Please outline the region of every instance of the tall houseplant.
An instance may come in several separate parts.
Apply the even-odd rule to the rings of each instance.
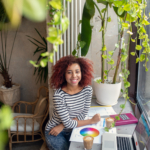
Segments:
[[[96,83],[101,85],[103,84],[107,84],[108,77],[110,70],[114,70],[114,73],[112,81],[108,84],[112,85],[116,84],[118,74],[123,79],[124,87],[125,87],[124,92],[121,88],[121,92],[123,92],[123,96],[125,99],[125,103],[120,106],[122,109],[120,113],[122,112],[128,99],[130,101],[128,94],[128,87],[130,87],[130,84],[127,79],[130,72],[127,68],[127,59],[130,54],[129,53],[129,43],[134,41],[135,45],[135,52],[132,52],[131,55],[136,56],[136,64],[140,61],[144,61],[145,63],[144,68],[145,66],[145,71],[148,71],[147,64],[149,54],[150,50],[150,47],[148,43],[149,39],[145,29],[145,26],[150,24],[148,21],[149,17],[145,15],[146,1],[147,0],[141,1],[143,0],[97,0],[97,3],[92,0],[86,0],[83,11],[82,22],[81,37],[81,41],[83,41],[87,44],[82,48],[81,49],[81,55],[84,56],[87,54],[91,41],[92,30],[92,26],[90,25],[90,21],[92,17],[93,17],[95,13],[95,9],[97,9],[99,14],[99,18],[101,19],[101,27],[99,31],[101,33],[102,37],[102,46],[100,50],[101,54],[101,79],[95,81]],[[118,18],[118,23],[119,27],[118,31],[118,43],[116,43],[116,47],[115,50],[110,51],[106,47],[105,34],[107,29],[107,25],[111,20],[112,19],[108,16],[108,12],[110,7],[113,8],[113,9],[115,13]],[[136,38],[132,39],[132,23],[134,23],[137,28]],[[119,50],[116,65],[112,55],[115,53],[116,48],[119,48]],[[124,34],[126,31],[129,35],[129,38],[128,43],[125,43]],[[142,45],[138,45],[138,39],[142,39]],[[97,4],[99,2],[102,6],[103,4],[104,9],[100,9],[99,5]],[[138,56],[138,52],[139,50],[143,50],[140,56]],[[110,65],[109,69],[106,68],[106,64]],[[118,69],[121,64],[121,70],[119,73]]]
[[[37,64],[41,61],[39,60],[46,58],[41,56],[42,53],[46,53],[47,51],[47,42],[44,36],[43,38],[42,36],[36,28],[35,29],[41,40],[41,41],[38,40],[32,37],[27,35],[29,41],[36,46],[36,50],[34,51],[34,55],[38,54],[36,55],[40,54],[37,60],[36,63],[34,70],[34,75],[36,75],[36,80],[38,84],[39,80],[41,84],[42,81],[44,81],[44,83],[46,83],[48,76],[48,65],[45,66],[47,67],[42,67],[39,65]],[[31,61],[30,60],[31,65],[32,63],[34,64],[35,62]],[[37,67],[38,66],[40,67]]]
[[[0,76],[1,74],[4,80],[3,85],[4,86],[0,87],[0,100],[5,104],[12,106],[15,102],[20,100],[20,85],[12,83],[12,79],[9,73],[9,69],[12,55],[13,54],[15,39],[16,41],[17,30],[16,30],[12,45],[9,57],[8,54],[8,32],[9,32],[6,27],[6,24],[5,26],[5,30],[0,30],[0,46],[1,44],[0,51]],[[1,14],[1,23],[6,23],[7,21],[6,13],[4,11],[2,16]]]

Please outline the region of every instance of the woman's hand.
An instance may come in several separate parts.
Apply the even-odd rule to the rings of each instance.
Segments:
[[[64,125],[62,124],[60,124],[56,126],[50,130],[49,135],[57,136],[64,128]]]
[[[101,118],[100,114],[95,114],[91,119],[92,124],[94,124],[100,121],[101,119]]]

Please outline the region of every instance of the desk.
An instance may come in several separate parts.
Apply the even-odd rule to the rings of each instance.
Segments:
[[[120,134],[131,134],[129,135],[133,134],[133,132],[136,126],[136,124],[132,124],[128,125],[124,125],[115,127],[117,128],[117,133]],[[71,142],[69,150],[84,150],[83,143],[79,142]],[[116,113],[119,113],[121,109],[120,106],[120,104],[124,104],[124,102],[125,102],[123,98],[119,98],[118,102],[119,103],[114,106],[112,106]],[[126,106],[123,112],[124,113],[130,113],[130,112],[134,114],[131,106],[130,102],[127,101]],[[95,150],[101,150],[101,144],[93,144],[93,145],[92,149]],[[95,99],[92,99],[91,107],[92,106],[100,106],[96,103]],[[102,119],[104,117],[104,118],[108,116],[103,116],[102,115]]]

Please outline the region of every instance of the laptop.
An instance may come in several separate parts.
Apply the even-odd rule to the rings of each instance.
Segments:
[[[150,127],[148,125],[146,120],[145,119],[144,113],[142,113],[138,121],[138,123],[133,133],[133,135],[123,134],[105,133],[103,134],[102,139],[102,150],[150,150],[150,143],[149,145],[150,139]]]

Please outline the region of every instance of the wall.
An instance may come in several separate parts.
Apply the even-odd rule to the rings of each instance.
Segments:
[[[40,39],[34,28],[38,29],[38,30],[42,36],[46,37],[46,23],[44,22],[40,23],[34,22],[32,22],[24,18],[23,17],[20,27],[19,27],[15,43],[11,61],[10,66],[9,72],[12,77],[13,82],[17,83],[21,85],[21,101],[30,101],[28,102],[35,101],[35,100],[37,93],[38,88],[43,85],[46,86],[48,86],[47,82],[45,83],[40,83],[36,84],[36,76],[33,75],[34,71],[34,67],[29,63],[29,60],[37,60],[37,59],[39,55],[37,55],[33,56],[33,53],[37,47],[28,41],[28,37],[25,35],[28,35],[35,38],[36,39],[40,40]],[[8,33],[7,50],[7,54],[9,57],[13,39],[14,37],[15,31],[11,31]],[[4,83],[3,82],[3,80],[0,76],[0,84]]]

